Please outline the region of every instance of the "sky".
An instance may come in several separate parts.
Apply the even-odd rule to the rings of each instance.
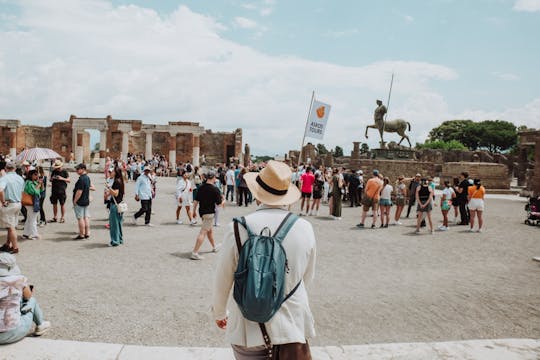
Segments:
[[[282,155],[293,149],[299,149],[313,91],[316,99],[332,106],[324,140],[306,138],[306,142],[323,143],[330,149],[340,145],[348,155],[354,141],[367,142],[370,147],[377,147],[379,138],[376,130],[370,129],[368,140],[364,137],[365,127],[372,123],[377,98],[387,104],[392,73],[394,77],[387,120],[401,118],[411,122],[411,143],[425,142],[430,130],[446,120],[467,119],[478,121],[499,119],[534,128],[540,126],[540,0],[294,0],[215,0],[211,1],[139,0],[0,0],[0,119],[19,119],[25,124],[49,125],[54,122],[68,120],[71,113],[81,117],[104,117],[110,114],[115,119],[139,119],[146,123],[165,124],[170,121],[192,121],[214,131],[231,131],[242,127],[244,141],[255,155]],[[384,140],[399,141],[399,135],[389,133]]]

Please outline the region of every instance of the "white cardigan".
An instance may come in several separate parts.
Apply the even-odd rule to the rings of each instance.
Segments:
[[[286,275],[285,295],[289,293],[302,278],[302,283],[291,297],[284,302],[278,311],[266,324],[267,331],[273,344],[282,344],[296,342],[304,343],[306,339],[315,337],[314,320],[310,309],[306,287],[313,280],[316,256],[316,244],[312,225],[304,219],[298,219],[287,235],[282,244],[286,252],[290,271]],[[213,294],[213,312],[216,320],[224,319],[227,315],[227,303],[230,298],[227,328],[227,340],[232,344],[250,347],[264,345],[261,331],[258,324],[244,318],[232,296],[232,288],[234,276],[238,261],[238,252],[232,222],[228,228],[219,258],[215,275]],[[281,208],[263,207],[246,217],[246,221],[252,232],[259,233],[265,226],[269,228],[273,234],[288,212]],[[243,244],[247,238],[247,231],[239,224],[240,237]]]

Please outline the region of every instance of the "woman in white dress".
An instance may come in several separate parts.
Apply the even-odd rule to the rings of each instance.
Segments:
[[[189,221],[191,224],[193,221],[190,209],[192,205],[192,188],[191,181],[189,181],[188,176],[189,174],[183,170],[179,170],[179,173],[177,174],[176,187],[176,202],[177,200],[176,218],[177,224],[183,224],[182,220],[180,218],[182,207],[185,207]]]

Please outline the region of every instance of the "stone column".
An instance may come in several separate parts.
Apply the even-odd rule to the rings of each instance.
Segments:
[[[122,131],[122,142],[121,159],[127,161],[127,155],[129,151],[129,132],[127,131]]]
[[[84,150],[83,147],[83,133],[82,133],[78,131],[76,133],[76,139],[75,156],[75,160],[77,164],[82,163],[83,161]]]
[[[104,169],[106,163],[106,159],[107,139],[107,131],[105,130],[101,130],[100,133],[100,137],[99,158],[99,165],[101,169]]]
[[[10,128],[9,140],[10,148],[9,153],[10,151],[10,156],[12,160],[15,160],[16,156],[16,142],[17,144],[16,137],[16,133],[17,129],[15,128]]]
[[[145,130],[146,137],[145,148],[145,155],[146,159],[148,159],[152,158],[153,154],[152,149],[152,138],[153,132],[151,131]]]
[[[170,133],[169,142],[169,156],[168,160],[170,168],[175,169],[176,167],[176,144],[177,138],[176,140],[177,133]]]
[[[193,143],[192,162],[193,166],[200,166],[200,160],[199,162],[200,154],[200,139],[199,135],[197,135],[193,134]]]
[[[353,142],[353,150],[351,154],[351,159],[359,159],[360,157],[360,142]]]

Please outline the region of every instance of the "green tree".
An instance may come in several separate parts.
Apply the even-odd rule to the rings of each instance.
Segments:
[[[262,155],[264,156],[253,156],[254,158],[253,162],[257,163],[262,162],[266,162],[275,158],[270,156],[266,156]]]
[[[343,153],[343,149],[339,146],[336,146],[334,152],[334,156],[336,157],[340,157],[344,155]]]
[[[517,144],[517,127],[512,123],[501,120],[487,120],[477,124],[480,126],[482,135],[480,138],[479,146],[493,152],[503,152],[508,150]]]
[[[417,149],[431,149],[452,150],[467,150],[467,147],[458,141],[456,140],[452,140],[447,142],[445,141],[440,140],[437,140],[433,141],[428,141],[423,144],[417,143],[416,146]]]
[[[477,149],[479,141],[478,134],[479,132],[477,127],[472,120],[450,120],[442,122],[443,123],[429,132],[429,141],[434,141],[439,140],[445,142],[456,140],[460,142],[472,150]]]
[[[362,143],[362,145],[360,147],[360,153],[364,154],[368,152],[369,152],[369,147],[367,143]]]
[[[320,144],[320,143],[316,145],[317,150],[319,154],[319,155],[323,155],[328,153],[328,151],[324,144]]]

